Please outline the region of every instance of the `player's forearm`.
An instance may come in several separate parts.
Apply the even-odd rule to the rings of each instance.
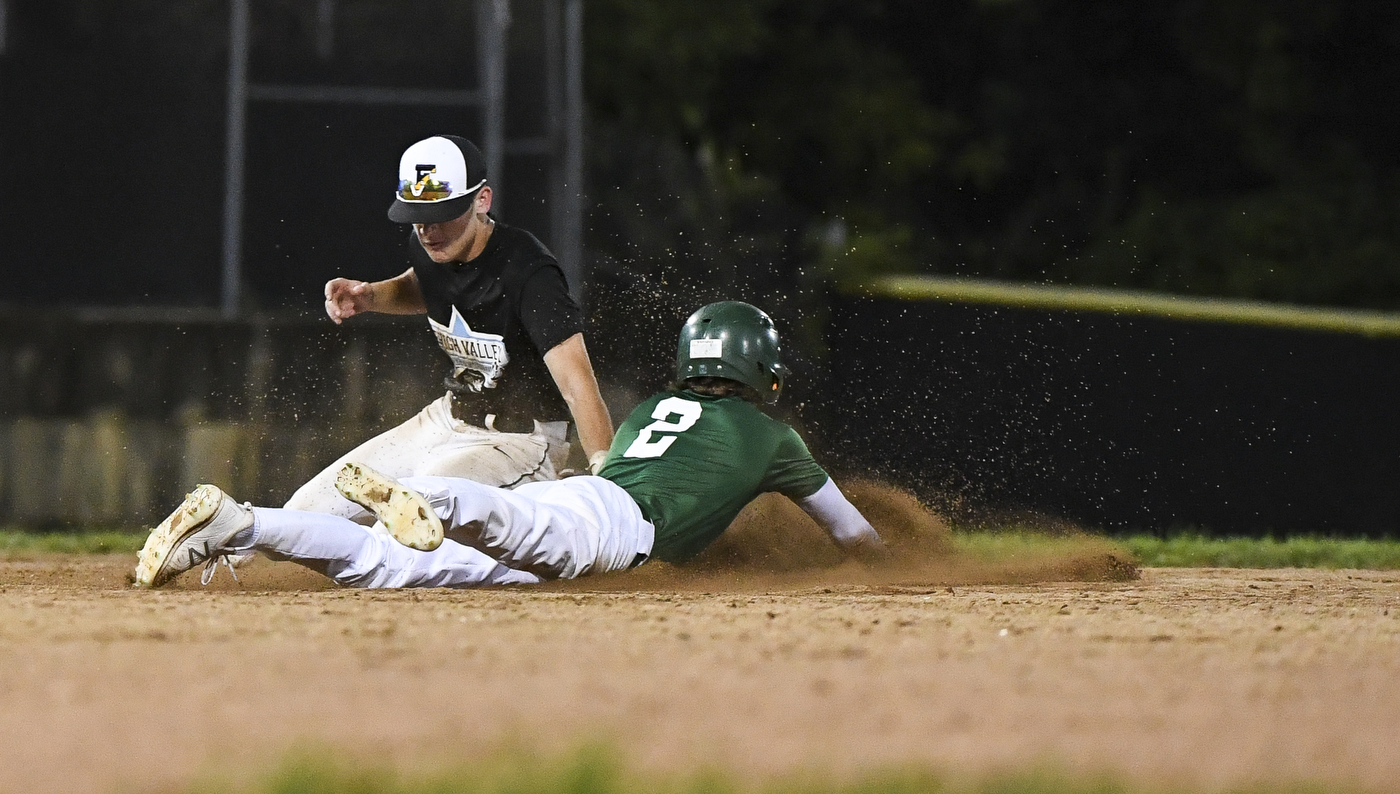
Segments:
[[[830,478],[816,493],[803,499],[797,500],[797,504],[832,536],[837,543],[847,550],[883,548],[883,542],[874,528],[845,496]]]
[[[370,288],[371,299],[367,308],[371,311],[387,314],[420,314],[426,312],[426,306],[414,270],[410,269],[393,278],[371,283]]]
[[[570,407],[577,429],[579,440],[586,458],[590,461],[590,468],[594,468],[595,457],[606,453],[611,444],[613,436],[613,428],[609,413],[599,394],[595,391],[593,399],[586,399],[576,405],[571,402]]]
[[[595,456],[607,452],[611,444],[614,432],[610,414],[602,398],[590,366],[586,372],[577,372],[560,388],[575,423],[580,443],[592,469]]]
[[[578,333],[559,344],[545,354],[544,361],[569,408],[577,430],[580,444],[592,468],[596,469],[597,458],[606,452],[611,444],[614,432],[609,412],[601,396],[582,335]]]

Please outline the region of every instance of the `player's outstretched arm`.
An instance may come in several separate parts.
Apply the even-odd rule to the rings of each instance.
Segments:
[[[557,345],[544,354],[544,362],[567,404],[574,419],[580,442],[592,472],[596,474],[612,442],[613,426],[609,412],[601,396],[582,333],[577,333]]]
[[[805,498],[795,500],[798,505],[832,536],[835,541],[850,555],[864,561],[876,561],[888,557],[888,550],[880,536],[869,522],[845,496],[832,479],[828,478],[825,484],[815,493]]]
[[[325,308],[329,317],[337,324],[354,315],[369,311],[390,314],[420,314],[426,312],[426,306],[414,270],[411,268],[393,278],[375,282],[367,282],[341,278],[331,279],[325,286]]]

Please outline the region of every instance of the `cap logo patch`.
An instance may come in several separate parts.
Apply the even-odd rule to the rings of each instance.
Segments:
[[[448,198],[453,194],[450,182],[439,181],[434,177],[438,170],[435,164],[417,164],[415,168],[417,177],[417,181],[411,182],[405,179],[400,182],[399,197],[407,201],[437,201]]]
[[[689,354],[691,359],[702,358],[722,358],[722,339],[694,339],[690,341],[690,349]]]

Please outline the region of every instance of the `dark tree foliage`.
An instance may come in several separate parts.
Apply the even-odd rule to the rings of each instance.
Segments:
[[[715,239],[690,262],[693,273],[739,256],[734,225],[789,229],[767,238],[800,248],[755,250],[757,256],[819,263],[839,279],[902,270],[1353,306],[1400,306],[1400,186],[1393,143],[1400,117],[1394,86],[1400,73],[1400,6],[1354,0],[1303,2],[1181,0],[1142,6],[1109,1],[725,0],[704,4],[642,0],[592,0],[588,7],[589,98],[598,128],[594,180],[597,217],[664,214],[671,232],[661,246],[606,222],[592,229],[596,251],[651,271],[665,265],[680,232]],[[668,213],[632,184],[658,177],[650,162],[610,150],[610,142],[629,148],[639,135],[683,153],[693,165],[687,182],[675,171],[666,187],[671,201],[706,197],[703,218]]]
[[[1400,307],[1400,181],[1393,141],[1400,125],[1400,6],[1368,0],[1173,0],[1145,4],[1084,0],[585,0],[589,245],[598,300],[631,308],[645,290],[656,296],[642,310],[671,320],[703,296],[751,297],[793,317],[813,314],[806,302],[825,281],[890,272],[924,272],[1379,308]],[[0,70],[0,175],[14,194],[0,223],[0,252],[19,300],[215,303],[218,282],[228,3],[209,0],[9,0]],[[403,266],[401,234],[382,218],[387,168],[406,141],[439,131],[477,129],[475,112],[260,105],[250,110],[246,263],[252,304],[311,305],[324,279],[366,259],[365,276],[391,275]],[[459,87],[475,85],[472,0],[337,0],[334,54],[317,56],[315,3],[308,0],[257,0],[253,4],[253,81]],[[512,81],[539,71],[539,54],[511,50]],[[541,202],[518,180],[502,199],[519,213]],[[530,25],[531,0],[512,0],[522,32]],[[507,122],[518,130],[536,109],[527,102]]]

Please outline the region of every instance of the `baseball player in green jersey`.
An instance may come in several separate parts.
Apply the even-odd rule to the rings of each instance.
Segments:
[[[759,403],[776,403],[786,376],[777,331],[767,314],[746,303],[728,301],[705,306],[690,317],[679,338],[676,387],[642,402],[621,425],[598,476],[580,476],[504,489],[452,477],[415,477],[394,480],[352,460],[339,471],[335,486],[343,496],[373,512],[379,521],[369,528],[335,515],[240,505],[211,485],[200,486],[149,537],[134,574],[137,586],[156,586],[203,562],[207,581],[219,560],[253,549],[321,571],[344,585],[362,587],[469,586],[536,582],[633,568],[652,558],[679,564],[692,558],[723,533],[742,508],[761,492],[779,492],[795,501],[854,556],[883,555],[883,540],[812,457],[794,429],[760,411]]]

